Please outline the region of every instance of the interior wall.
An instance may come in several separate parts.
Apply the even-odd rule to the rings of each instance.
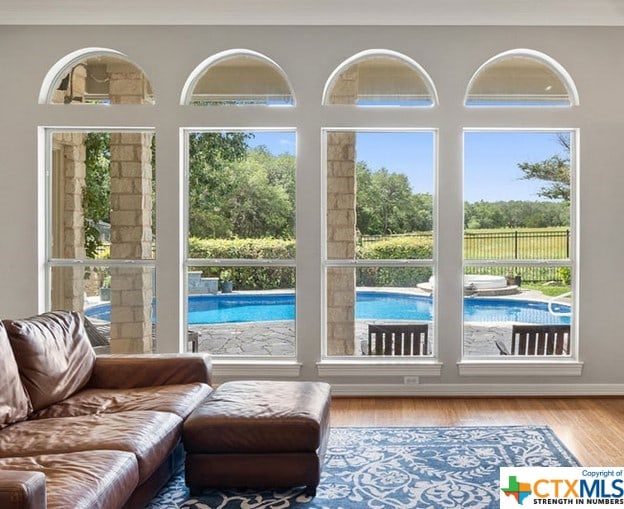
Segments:
[[[509,393],[520,393],[528,380],[522,377],[465,377],[458,374],[461,340],[462,128],[489,127],[580,128],[578,317],[582,371],[581,377],[531,377],[532,388],[574,393],[624,393],[624,373],[621,368],[624,349],[620,320],[620,293],[624,285],[624,273],[621,269],[624,240],[619,232],[624,211],[624,173],[621,169],[624,153],[621,87],[624,82],[624,28],[490,27],[172,27],[92,26],[16,27],[0,26],[0,68],[2,72],[0,158],[0,229],[3,237],[0,246],[0,318],[28,316],[44,310],[43,264],[45,260],[44,177],[38,127],[136,126],[156,129],[158,141],[158,239],[183,239],[179,142],[181,127],[284,127],[297,129],[298,147],[297,231],[306,233],[299,236],[297,287],[300,378],[318,379],[321,329],[321,128],[326,127],[418,127],[439,129],[438,227],[442,234],[438,242],[439,354],[444,365],[441,376],[421,379],[421,387],[409,389],[417,393],[481,394],[504,386]],[[325,81],[340,63],[354,54],[370,48],[389,49],[412,57],[430,74],[437,88],[441,105],[430,110],[408,111],[377,109],[346,114],[344,108],[319,106]],[[542,110],[466,109],[463,104],[466,85],[481,64],[498,53],[515,48],[530,48],[547,54],[564,66],[576,82],[581,104],[573,108]],[[149,75],[156,98],[155,106],[88,107],[36,104],[43,78],[51,66],[68,53],[84,47],[105,47],[123,52]],[[277,62],[288,75],[296,95],[297,108],[195,108],[179,105],[181,90],[190,72],[209,55],[232,48],[246,48],[265,54]],[[177,351],[183,327],[182,284],[182,253],[179,242],[158,243],[157,270],[159,297],[159,345],[165,351]],[[330,381],[346,387],[344,392],[392,393],[403,382],[395,377],[370,377],[363,373],[355,377],[332,377]]]

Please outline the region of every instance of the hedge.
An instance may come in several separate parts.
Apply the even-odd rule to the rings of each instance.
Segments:
[[[189,257],[208,259],[295,259],[295,241],[278,239],[209,239],[189,238]],[[409,237],[370,242],[356,248],[357,259],[431,259],[433,255],[432,239],[424,237]],[[295,285],[295,267],[276,267],[266,266],[264,267],[227,267],[233,280],[235,289],[243,290],[292,289]],[[386,287],[390,286],[403,287],[412,287],[428,280],[432,273],[431,267],[362,267],[357,270],[357,286]],[[201,270],[204,277],[217,277],[226,267],[196,267],[189,270]]]
[[[295,259],[295,240],[269,239],[209,239],[189,238],[189,258],[237,259]],[[227,268],[230,273],[235,289],[244,290],[293,289],[295,285],[295,267],[276,267],[266,266],[264,267],[195,267],[188,270],[202,270],[202,277],[219,277],[220,273]]]
[[[369,242],[357,248],[357,259],[433,259],[433,246],[431,237],[399,237],[373,242]],[[432,268],[426,267],[364,267],[357,270],[356,286],[385,287],[414,287],[420,283],[428,281],[432,274]]]

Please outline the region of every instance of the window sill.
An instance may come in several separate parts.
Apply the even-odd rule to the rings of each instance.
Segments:
[[[518,360],[501,362],[497,360],[477,360],[473,361],[465,360],[457,363],[460,376],[581,376],[583,366],[583,362],[571,360],[559,361]]]
[[[378,360],[373,362],[370,361],[343,359],[330,360],[326,359],[317,364],[318,373],[320,377],[377,376],[441,376],[442,364],[436,360],[424,361],[408,361],[404,360],[398,361],[386,361],[382,362]]]
[[[260,376],[287,377],[299,377],[301,367],[301,363],[293,360],[287,360],[281,361],[257,359],[258,360],[246,359],[218,359],[212,358],[212,372],[215,377],[247,377],[245,378]]]

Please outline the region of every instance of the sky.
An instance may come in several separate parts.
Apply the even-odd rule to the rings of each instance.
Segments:
[[[496,132],[475,131],[465,133],[464,174],[464,200],[470,202],[480,201],[539,200],[538,192],[544,183],[532,180],[521,180],[522,173],[517,164],[523,162],[539,162],[558,154],[565,158],[565,153],[554,132],[522,132],[518,131]],[[414,193],[432,193],[434,178],[434,135],[430,132],[359,132],[356,137],[356,152],[358,161],[365,161],[371,169],[376,170],[385,167],[390,171],[407,174]],[[294,132],[254,132],[255,136],[249,143],[252,147],[263,145],[273,154],[295,153],[296,143]]]

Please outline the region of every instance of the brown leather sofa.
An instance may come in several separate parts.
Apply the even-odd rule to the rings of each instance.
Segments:
[[[23,320],[6,320],[0,324],[0,509],[101,508],[142,508],[167,481],[184,456],[180,442],[184,419],[211,393],[209,357],[196,354],[95,356],[84,329],[83,319],[78,313],[54,312]]]

